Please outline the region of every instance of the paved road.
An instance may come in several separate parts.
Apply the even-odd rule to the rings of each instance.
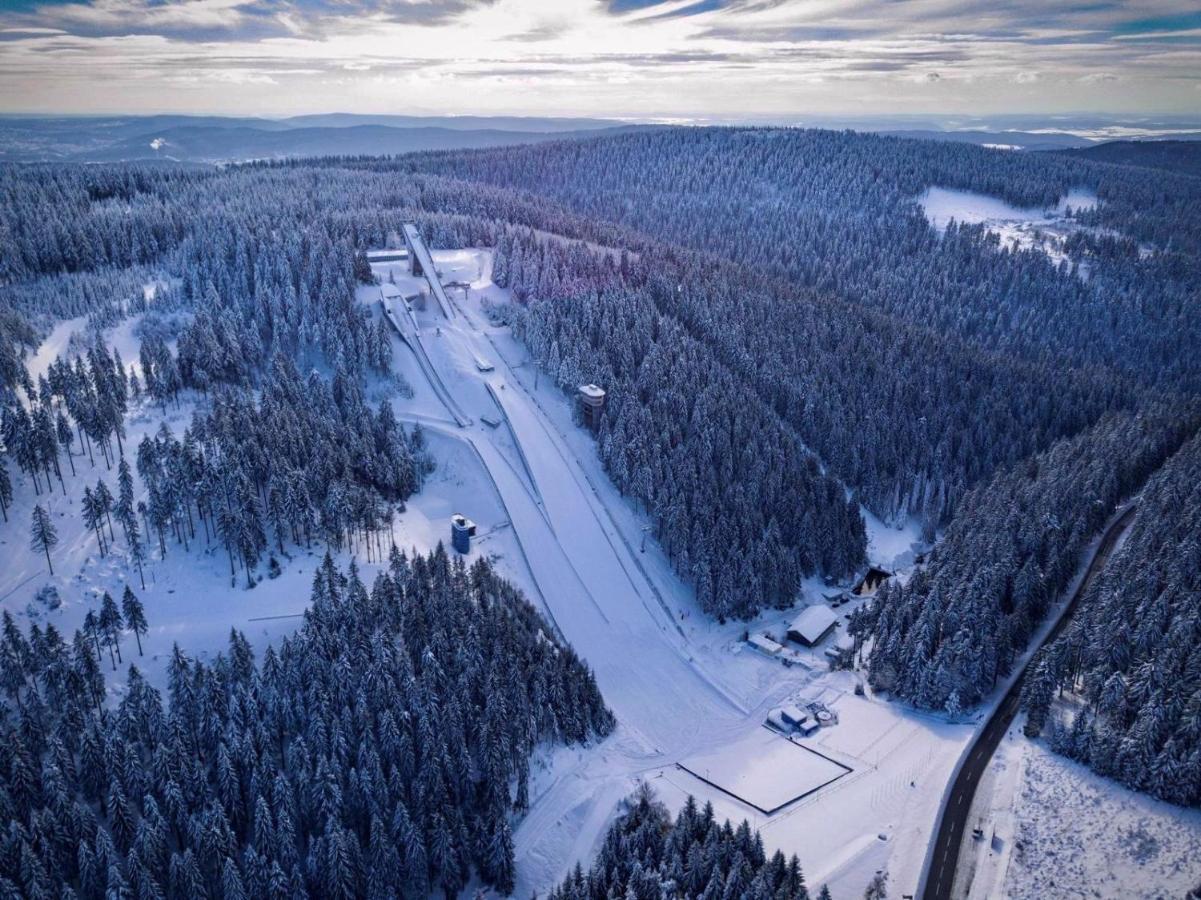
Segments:
[[[955,780],[941,816],[923,900],[950,900],[955,881],[956,869],[974,795],[981,777],[1019,709],[1021,692],[1025,676],[1024,669],[990,718]],[[1044,646],[1059,636],[1070,620],[1080,599],[1095,576],[1103,567],[1119,538],[1131,521],[1137,506],[1132,504],[1109,526],[1090,563],[1086,574],[1072,596],[1062,616],[1043,641]]]

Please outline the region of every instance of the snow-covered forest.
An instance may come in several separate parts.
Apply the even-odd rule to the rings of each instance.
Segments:
[[[950,753],[967,710],[993,697],[1052,616],[1095,541],[1124,504],[1138,504],[1132,532],[1081,601],[1077,620],[1040,658],[1025,697],[1032,724],[1059,751],[1160,798],[1198,806],[1197,655],[1170,650],[1197,644],[1196,515],[1201,185],[1188,177],[1051,156],[833,132],[665,128],[583,141],[383,159],[319,159],[209,167],[162,164],[0,167],[0,541],[33,572],[14,587],[32,596],[44,572],[88,604],[82,568],[102,562],[123,581],[73,637],[56,629],[51,599],[4,619],[1,779],[0,893],[35,896],[389,897],[516,887],[514,834],[530,804],[531,762],[556,774],[525,849],[559,900],[632,896],[809,897],[799,863],[691,801],[676,816],[644,792],[611,822],[620,780],[701,752],[710,736],[731,748],[798,689],[874,726],[913,747],[846,739],[846,772],[876,774],[911,790]],[[300,629],[255,646],[235,628],[225,655],[142,659],[141,641],[157,610],[138,598],[168,565],[212,565],[220,591],[256,599],[321,557]],[[917,199],[931,187],[977,192],[1027,208],[1050,209],[1083,191],[1097,203],[1062,213],[1061,257],[1004,243],[986,224],[934,226]],[[486,540],[507,529],[513,542],[469,568],[437,546],[452,511],[431,503],[434,538],[404,555],[394,539],[452,441],[459,455],[438,484],[498,511]],[[817,652],[784,647],[791,607],[852,586],[890,536],[907,571],[837,614],[839,672]],[[367,251],[403,247],[401,223],[413,222],[432,248],[464,251],[440,319],[399,264],[390,274]],[[549,758],[612,734],[599,752],[618,758],[593,808],[567,801],[579,786]],[[580,832],[572,851],[601,851],[569,877],[544,859],[555,816]],[[922,835],[843,821],[881,863],[919,846]],[[577,390],[591,382],[606,392],[593,432],[579,430]],[[678,720],[635,696],[660,685]],[[751,633],[785,665],[743,651]],[[435,398],[405,407],[420,376]],[[381,570],[368,587],[350,561]]]
[[[532,300],[514,327],[542,367],[567,391],[586,381],[605,384],[608,394],[597,438],[601,456],[616,487],[643,502],[656,518],[658,539],[678,569],[695,587],[700,605],[717,616],[747,617],[764,605],[791,606],[802,578],[818,571],[835,576],[849,575],[862,560],[865,539],[862,516],[836,480],[822,473],[817,460],[747,382],[729,371],[706,344],[692,338],[680,322],[660,313],[655,300],[668,273],[650,274],[650,263],[642,261],[628,278],[613,270],[592,291],[571,301]],[[497,256],[504,284],[522,284],[522,255],[502,253]],[[577,271],[569,262],[562,267],[569,275]]]
[[[0,840],[0,885],[6,896],[151,897],[186,898],[425,897],[435,889],[453,897],[474,874],[506,893],[513,888],[514,862],[509,814],[528,805],[528,758],[538,742],[578,742],[608,733],[614,723],[585,664],[557,640],[522,596],[481,561],[470,570],[440,551],[412,559],[394,550],[387,568],[368,589],[354,571],[338,572],[328,557],[314,579],[310,606],[300,629],[257,663],[244,637],[231,632],[228,653],[205,665],[175,649],[166,699],[132,667],[124,697],[114,710],[102,706],[103,682],[89,638],[34,626],[26,636],[7,619],[1,648],[7,704],[3,723],[3,836]]]
[[[663,896],[797,900],[830,900],[831,894],[824,886],[811,894],[797,856],[786,859],[780,851],[768,856],[761,840],[745,820],[736,827],[728,820],[719,823],[710,804],[700,808],[691,795],[675,819],[646,786],[627,801],[623,814],[611,826],[591,868],[586,872],[580,866],[548,895],[548,900],[589,900],[600,897],[621,897],[654,900]]]
[[[1195,438],[1183,447],[1147,485],[1127,539],[1090,588],[1081,611],[1061,637],[1043,651],[1025,688],[1024,701],[1029,710],[1028,733],[1048,732],[1051,747],[1103,774],[1169,802],[1201,807],[1201,620],[1197,615],[1201,589],[1201,440]],[[1063,702],[1056,701],[1059,690],[1066,691]]]
[[[650,131],[614,139],[419,156],[415,167],[526,190],[558,200],[580,214],[617,223],[675,244],[702,250],[788,277],[801,284],[989,350],[1064,367],[1102,365],[1137,381],[1199,389],[1201,377],[1192,353],[1201,328],[1189,302],[1196,292],[1201,229],[1196,213],[1201,187],[1195,178],[1131,167],[1091,165],[1059,156],[997,152],[951,142],[917,141],[848,132],[711,128]],[[998,244],[982,227],[966,226],[941,235],[932,229],[914,199],[933,185],[978,192],[1026,207],[1053,206],[1073,188],[1090,189],[1100,199],[1096,209],[1080,212],[1080,222],[1102,229],[1073,242],[1071,262],[1060,269],[1041,252],[987,252]],[[1087,281],[1072,274],[1077,263],[1091,263]],[[1159,251],[1140,257],[1140,245]]]
[[[873,683],[925,708],[944,708],[955,714],[979,702],[1006,674],[1077,570],[1082,549],[1098,534],[1121,500],[1131,496],[1196,430],[1201,419],[1195,407],[1157,405],[1137,416],[1123,414],[1107,417],[1095,427],[1003,472],[968,496],[930,560],[906,585],[886,585],[876,603],[855,627],[874,640],[868,669]]]

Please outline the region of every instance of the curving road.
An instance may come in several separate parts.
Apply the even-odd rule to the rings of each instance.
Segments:
[[[1024,667],[973,744],[969,754],[958,773],[941,812],[935,843],[928,862],[929,870],[922,895],[923,900],[950,900],[955,882],[957,865],[970,811],[977,786],[993,755],[1019,710],[1021,692],[1026,672]],[[1137,507],[1133,503],[1108,526],[1094,553],[1085,575],[1070,598],[1063,613],[1040,645],[1040,649],[1057,638],[1069,622],[1079,601],[1097,573],[1102,569],[1120,537],[1129,525]]]

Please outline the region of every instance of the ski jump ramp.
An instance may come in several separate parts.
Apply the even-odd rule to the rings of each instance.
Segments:
[[[423,276],[427,281],[444,317],[449,320],[455,318],[455,311],[441,283],[429,250],[415,224],[411,223],[403,223],[404,240],[409,251],[409,258],[411,270],[414,275]]]

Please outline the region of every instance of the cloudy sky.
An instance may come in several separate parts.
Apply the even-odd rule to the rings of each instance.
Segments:
[[[1201,10],[1190,0],[1124,2],[1049,0],[435,0],[0,0],[0,112],[180,112],[281,115],[323,111],[588,115],[699,120],[778,119],[804,115],[975,114],[1075,112],[1201,114]]]

